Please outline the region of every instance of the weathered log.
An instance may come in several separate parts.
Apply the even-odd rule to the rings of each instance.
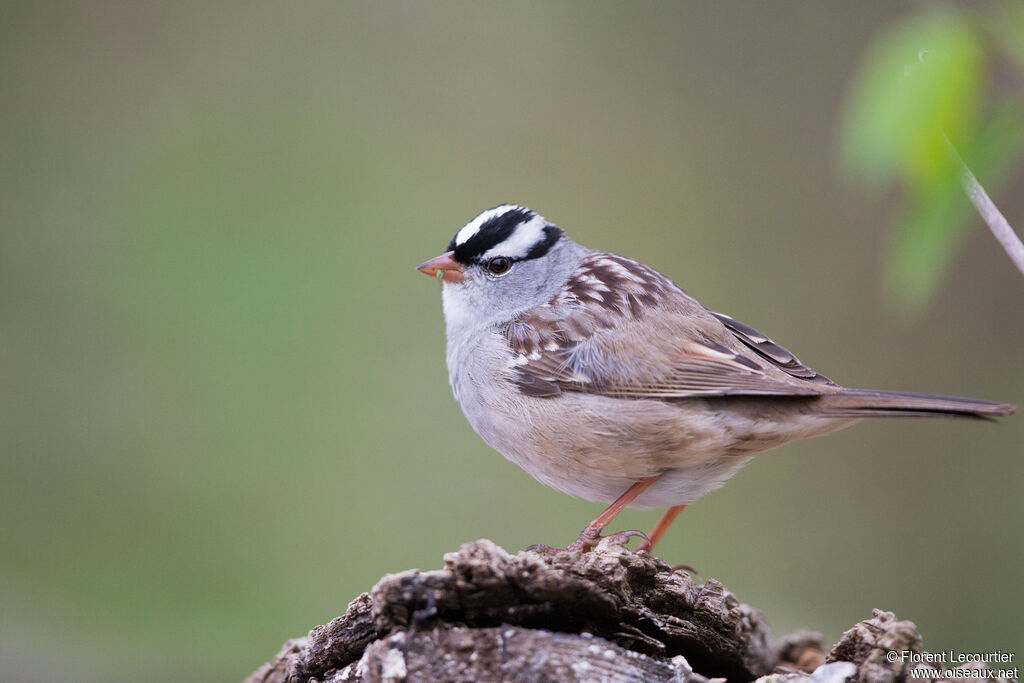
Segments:
[[[914,624],[877,610],[872,618],[856,625],[828,652],[821,636],[806,630],[776,641],[760,612],[741,603],[713,578],[697,585],[687,573],[674,570],[658,558],[604,542],[593,552],[562,552],[548,557],[525,551],[513,556],[483,539],[444,556],[445,568],[428,572],[412,570],[383,577],[373,589],[352,601],[344,615],[312,630],[306,638],[288,641],[277,656],[247,679],[246,683],[323,683],[377,681],[624,681],[706,681],[710,679],[836,682],[850,680],[878,682],[909,680],[911,664],[892,659],[891,651],[921,652],[921,639]]]

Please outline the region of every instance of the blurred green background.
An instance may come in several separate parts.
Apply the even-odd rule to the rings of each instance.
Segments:
[[[414,270],[480,210],[504,202],[526,203],[586,244],[635,257],[667,273],[704,303],[764,330],[823,373],[846,384],[977,396],[1024,404],[1024,308],[1020,278],[977,218],[931,306],[913,325],[886,312],[879,277],[897,193],[877,198],[846,181],[837,161],[838,121],[857,62],[879,30],[914,9],[894,3],[383,3],[125,2],[3,3],[0,7],[0,349],[2,677],[5,681],[239,680],[275,653],[282,642],[330,619],[385,572],[440,566],[442,553],[484,536],[513,551],[535,542],[564,544],[602,508],[541,486],[484,445],[467,425],[448,390],[438,286]],[[779,634],[809,626],[832,638],[879,606],[918,623],[929,649],[1018,651],[1023,642],[1024,421],[1019,415],[996,425],[949,421],[878,421],[760,456],[723,489],[687,509],[659,548],[663,558],[695,566],[764,611]],[[1024,224],[1024,180],[1018,172],[995,198],[1014,225]],[[659,513],[627,512],[614,528],[648,528]]]

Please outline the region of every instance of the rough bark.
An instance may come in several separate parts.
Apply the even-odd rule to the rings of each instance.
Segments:
[[[819,634],[805,630],[777,641],[759,612],[741,603],[713,578],[697,585],[686,572],[676,571],[657,558],[603,542],[593,553],[565,552],[546,557],[527,551],[513,556],[484,539],[445,556],[443,570],[424,572],[414,570],[384,576],[372,590],[357,597],[342,616],[312,630],[306,638],[288,641],[276,657],[249,677],[245,683],[325,683],[375,681],[655,681],[700,682],[708,679],[835,682],[851,680],[878,682],[908,680],[909,665],[887,660],[888,651],[921,651],[921,639],[913,624],[881,610],[849,630],[829,652]]]

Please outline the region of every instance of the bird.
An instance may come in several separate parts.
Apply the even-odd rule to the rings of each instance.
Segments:
[[[624,507],[666,510],[649,534],[631,530],[615,535],[643,537],[636,551],[651,552],[684,507],[720,486],[758,453],[800,439],[825,435],[871,417],[955,417],[989,419],[1014,413],[1013,405],[970,398],[843,387],[802,363],[794,354],[751,326],[702,305],[668,277],[634,259],[582,246],[539,214],[521,205],[503,204],[479,213],[454,235],[443,254],[418,265],[418,270],[440,281],[446,337],[446,360],[452,392],[472,428],[488,445],[542,483],[572,496],[609,504],[566,549],[588,551],[597,545],[605,528]]]

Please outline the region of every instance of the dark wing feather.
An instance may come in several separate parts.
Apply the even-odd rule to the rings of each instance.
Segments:
[[[772,363],[787,373],[795,377],[818,383],[834,386],[838,386],[825,376],[802,364],[795,355],[757,330],[724,314],[708,309],[710,313],[725,325],[735,336],[741,342],[756,353],[759,357]]]
[[[626,398],[676,399],[690,397],[738,395],[818,395],[830,393],[831,382],[799,363],[793,355],[760,333],[725,316],[707,310],[661,274],[635,261],[597,251],[587,257],[559,295],[546,305],[524,312],[503,328],[513,354],[509,364],[521,392],[531,396],[551,396],[563,391],[577,391]],[[649,317],[657,309],[657,318]]]
[[[786,373],[803,380],[834,386],[839,386],[823,375],[815,372],[803,364],[799,358],[782,346],[776,343],[750,326],[741,323],[734,318],[709,308],[708,312],[715,316],[736,338],[762,358],[767,360]]]

